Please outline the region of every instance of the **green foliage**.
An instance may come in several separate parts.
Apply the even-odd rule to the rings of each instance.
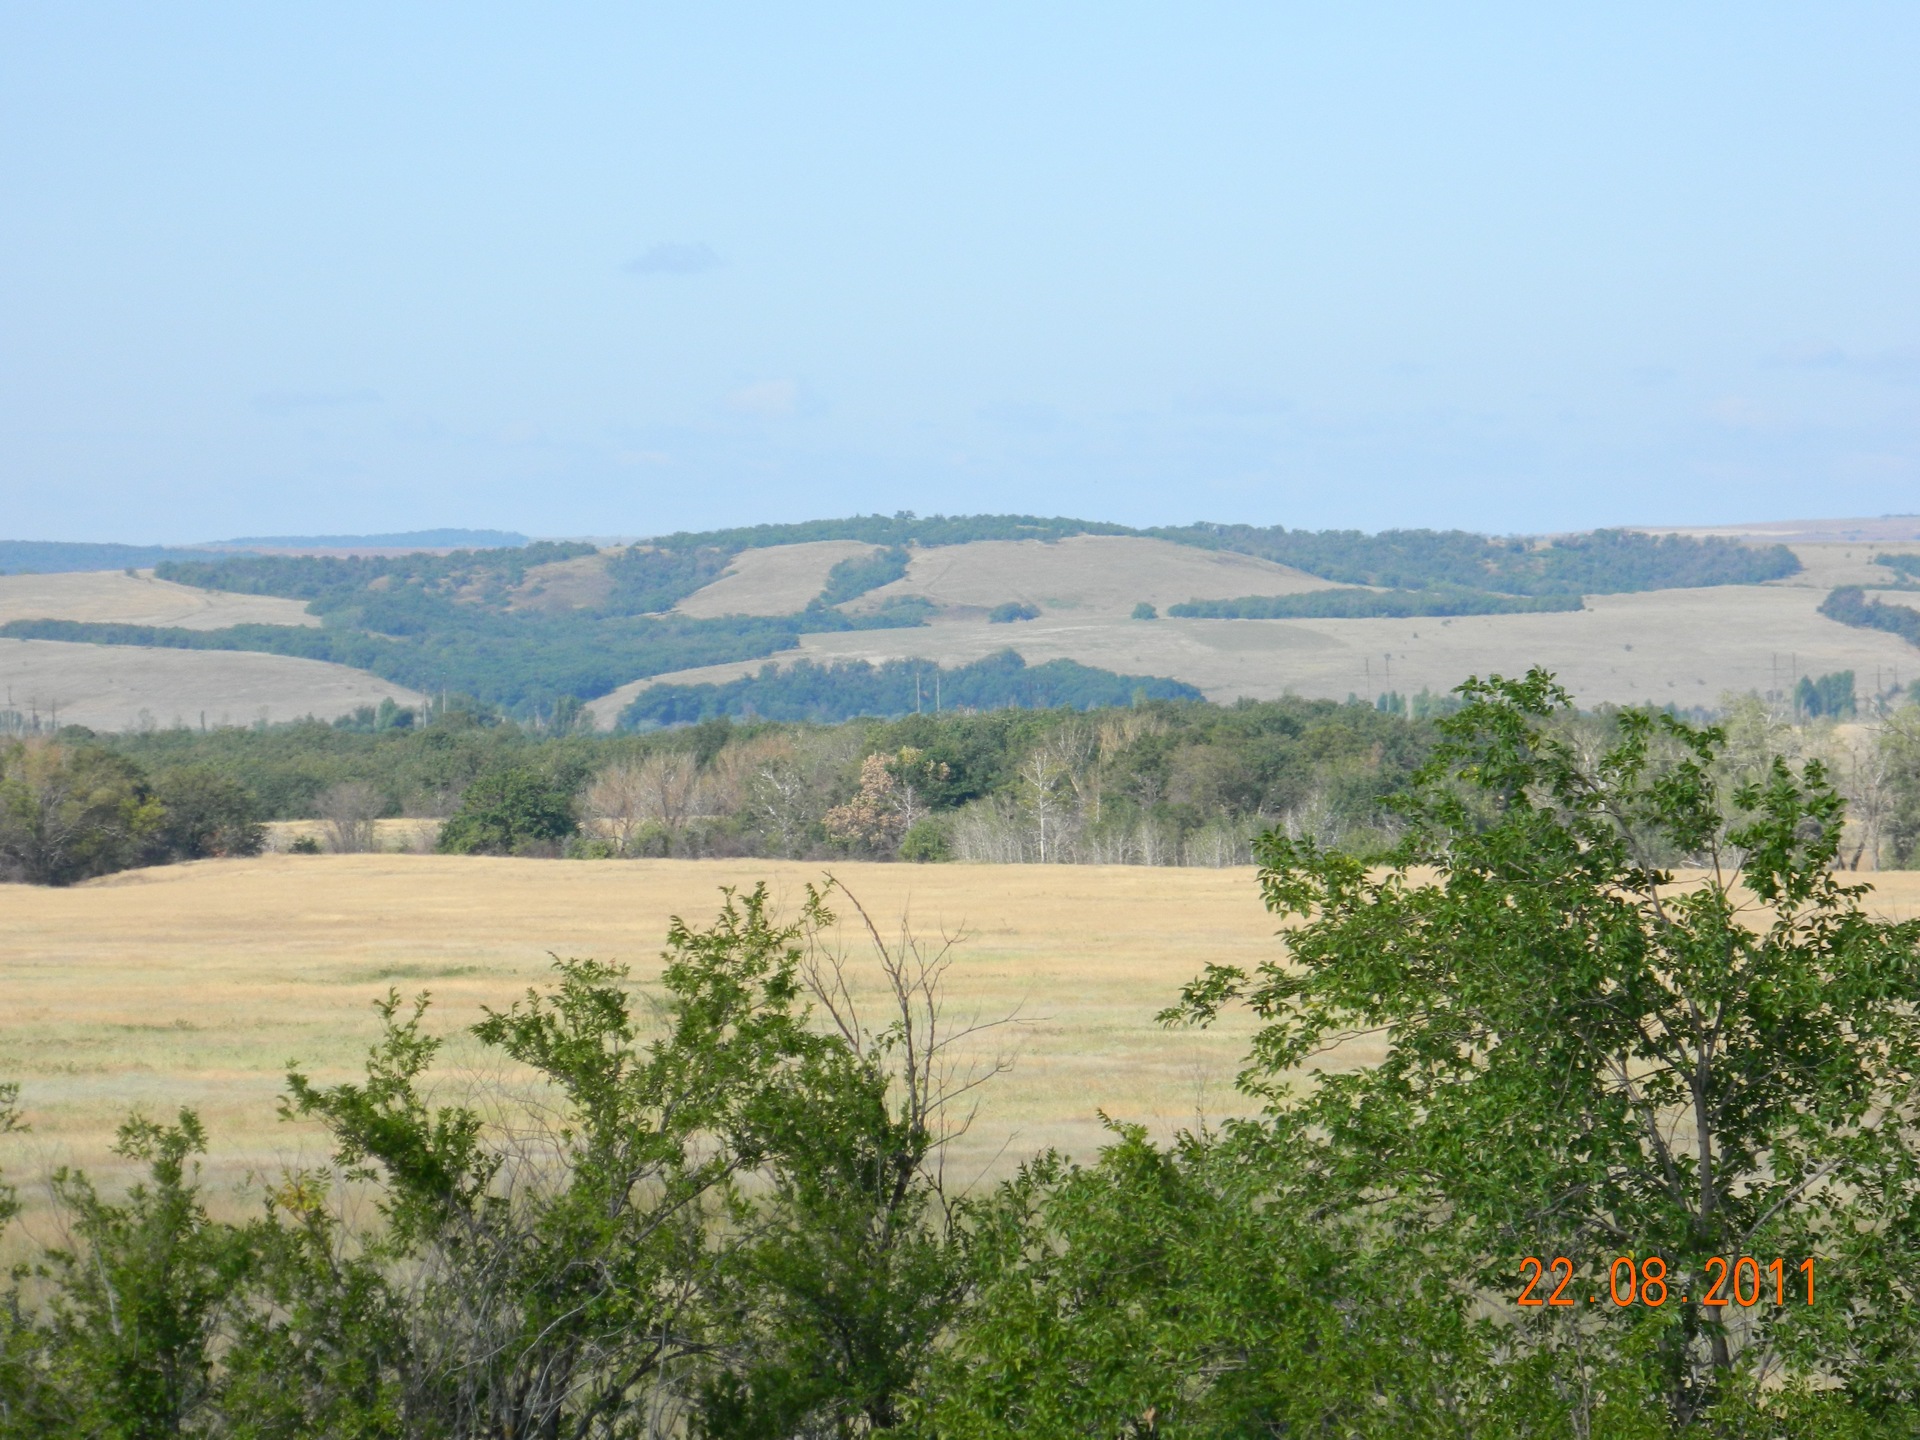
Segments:
[[[1130,617],[1135,620],[1153,620],[1159,618],[1157,609],[1151,602],[1141,601],[1134,606]]]
[[[186,860],[258,854],[264,844],[265,830],[260,820],[258,799],[243,784],[203,764],[161,770],[152,781],[152,796],[162,810],[158,825],[148,838],[148,852],[153,858]]]
[[[1794,697],[1796,709],[1808,718],[1851,718],[1856,709],[1854,672],[1849,670],[1822,675],[1817,680],[1803,675],[1795,688]]]
[[[890,517],[877,515],[781,524],[769,524],[705,532],[681,532],[651,540],[650,545],[681,550],[711,547],[734,552],[768,546],[831,540],[850,540],[888,547],[957,545],[983,540],[1055,540],[1085,534],[1121,535],[1139,533],[1119,524],[1017,515],[943,516],[920,517],[908,511]]]
[[[840,561],[830,570],[826,585],[818,598],[818,603],[825,606],[838,605],[904,577],[910,565],[910,554],[904,546],[894,545],[863,556],[856,556]]]
[[[138,765],[98,747],[42,740],[0,741],[0,875],[40,884],[65,885],[134,865],[164,822],[164,810],[151,794]]]
[[[519,766],[484,773],[466,790],[459,807],[441,828],[437,847],[442,853],[504,855],[552,852],[579,828],[572,811],[571,792],[534,768]]]
[[[1158,538],[1261,556],[1342,583],[1404,589],[1448,588],[1525,595],[1578,595],[1763,582],[1799,572],[1799,561],[1785,545],[1756,547],[1721,538],[1698,539],[1609,530],[1557,539],[1538,549],[1522,539],[1498,540],[1464,531],[1392,530],[1370,535],[1355,531],[1289,531],[1284,528],[1205,524],[1143,531]]]
[[[927,816],[917,821],[906,830],[900,841],[899,851],[901,859],[914,863],[937,863],[951,859],[952,847],[946,825],[936,816]]]
[[[1196,600],[1170,606],[1168,614],[1182,617],[1240,619],[1302,618],[1433,617],[1579,610],[1584,608],[1580,594],[1511,595],[1443,587],[1424,590],[1377,590],[1342,588],[1275,596],[1250,596],[1227,600]]]
[[[1121,675],[1062,659],[1031,667],[1015,651],[1007,650],[968,665],[947,669],[924,661],[846,662],[821,666],[805,660],[783,669],[765,665],[758,675],[720,684],[650,686],[621,715],[622,726],[684,724],[713,715],[757,716],[772,720],[830,722],[863,715],[896,716],[941,705],[957,709],[1088,707],[1124,704],[1138,691],[1153,699],[1198,698],[1199,692],[1184,683],[1161,678]]]
[[[1807,1382],[1831,1380],[1886,1416],[1917,1404],[1909,1283],[1920,1270],[1920,1155],[1903,1117],[1920,1051],[1919,924],[1875,921],[1833,874],[1843,808],[1817,761],[1796,773],[1778,759],[1723,807],[1715,769],[1725,736],[1663,715],[1620,714],[1616,742],[1588,763],[1564,732],[1569,698],[1537,670],[1521,681],[1470,682],[1464,710],[1437,723],[1445,738],[1402,807],[1411,828],[1383,872],[1276,833],[1261,843],[1268,907],[1289,920],[1285,956],[1252,976],[1217,967],[1187,989],[1181,1015],[1205,1020],[1237,996],[1263,1021],[1242,1084],[1316,1141],[1312,1163],[1327,1205],[1343,1196],[1484,1300],[1513,1295],[1521,1256],[1571,1256],[1580,1290],[1597,1293],[1612,1255],[1663,1256],[1674,1300],[1659,1311],[1603,1307],[1518,1321],[1513,1341],[1546,1356],[1578,1345],[1604,1366],[1642,1358],[1674,1423],[1689,1425],[1771,1368]],[[1820,1256],[1830,1299],[1821,1306],[1746,1311],[1739,1326],[1703,1303],[1710,1255]],[[1285,1077],[1343,1037],[1365,1033],[1383,1037],[1385,1059],[1297,1091]],[[1666,867],[1678,859],[1707,867],[1704,881],[1680,884]]]
[[[1895,571],[1905,581],[1920,579],[1920,554],[1903,554],[1881,554],[1874,557],[1875,563]]]
[[[213,1221],[202,1204],[195,1157],[205,1151],[205,1133],[193,1112],[183,1110],[172,1127],[131,1119],[120,1130],[115,1153],[146,1166],[148,1179],[134,1185],[119,1204],[104,1200],[84,1174],[64,1168],[54,1172],[51,1189],[72,1240],[46,1252],[40,1275],[52,1294],[40,1324],[16,1334],[11,1387],[29,1401],[22,1434],[123,1437],[130,1440],[203,1432],[204,1421],[217,1404],[215,1341],[230,1305],[252,1268],[254,1237],[246,1230]]]
[[[422,552],[393,556],[244,556],[165,562],[155,567],[157,578],[201,588],[309,600],[320,615],[357,599],[377,583],[390,593],[411,591],[466,598],[479,603],[501,604],[508,589],[524,580],[527,571],[536,566],[596,553],[597,546],[576,542],[542,542],[520,546],[456,551],[444,555]]]
[[[1820,606],[1820,613],[1841,623],[1859,628],[1872,628],[1896,635],[1912,644],[1920,645],[1920,612],[1909,606],[1892,604],[1877,599],[1867,600],[1862,586],[1848,586],[1835,589]]]
[[[1010,601],[994,606],[989,610],[987,618],[990,623],[1009,623],[1039,619],[1040,612],[1038,608],[1030,604],[1014,601]]]
[[[722,575],[730,562],[734,551],[712,547],[673,550],[634,545],[607,558],[606,571],[614,586],[606,609],[608,613],[626,615],[663,612]]]

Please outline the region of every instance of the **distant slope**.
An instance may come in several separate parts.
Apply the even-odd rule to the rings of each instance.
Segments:
[[[1031,662],[1060,658],[1122,674],[1190,676],[1162,665],[1106,657],[1159,646],[1127,618],[1139,607],[1254,598],[1266,613],[1338,611],[1343,617],[1300,620],[1335,649],[1382,621],[1365,613],[1577,607],[1580,596],[1748,586],[1794,574],[1800,563],[1788,549],[1612,530],[1536,543],[1453,531],[1310,532],[1274,527],[1195,525],[1146,531],[1095,522],[1026,516],[917,517],[905,513],[680,535],[603,552],[591,544],[543,542],[492,548],[371,555],[220,555],[209,552],[156,565],[158,578],[208,591],[307,602],[324,624],[92,625],[56,618],[24,618],[0,626],[12,638],[271,653],[350,665],[416,690],[464,692],[517,716],[542,716],[563,698],[607,698],[649,677],[757,662],[786,651],[880,660],[918,652],[971,662],[1005,646],[1011,637],[988,618],[1011,605],[1038,612],[1017,643]],[[1251,649],[1231,661],[1236,679],[1207,664],[1207,689],[1285,684]],[[1400,598],[1291,599],[1336,587],[1385,587]],[[277,537],[282,540],[441,539],[487,533],[440,531],[381,536]],[[1487,617],[1519,637],[1532,615]],[[1028,631],[1061,620],[1052,651]],[[1206,644],[1217,655],[1249,643],[1251,634]],[[1501,664],[1554,663],[1554,654],[1532,653]],[[939,636],[903,638],[930,617]],[[883,643],[851,635],[884,629],[900,637]],[[843,605],[821,603],[828,586]],[[1372,683],[1361,666],[1354,689]],[[1462,603],[1464,592],[1496,598]]]
[[[1031,605],[1046,613],[1085,615],[1126,615],[1142,600],[1162,607],[1193,598],[1224,598],[1256,592],[1296,593],[1326,588],[1329,582],[1271,562],[1233,552],[1204,550],[1152,538],[1086,535],[1053,541],[986,541],[912,551],[906,576],[872,591],[848,608],[856,611],[910,595],[922,595],[940,607],[977,611],[982,619],[994,607],[1011,601]]]
[[[20,620],[56,620],[177,627],[194,630],[212,630],[240,624],[268,624],[316,628],[322,623],[300,601],[266,596],[243,595],[173,584],[147,575],[128,576],[117,570],[0,576],[0,625]]]
[[[329,720],[390,696],[403,706],[422,702],[417,692],[356,669],[317,661],[257,653],[171,650],[0,638],[0,711],[7,726],[34,720],[84,725],[102,731],[188,725],[251,724],[259,720],[282,721],[309,715]]]
[[[1010,540],[1054,541],[1092,535],[1146,537],[1201,548],[1253,555],[1340,583],[1415,589],[1441,585],[1523,594],[1625,593],[1644,590],[1758,583],[1795,574],[1799,562],[1785,545],[1613,529],[1559,537],[1542,546],[1524,538],[1501,539],[1459,530],[1316,531],[1211,523],[1143,529],[1067,518],[1006,515],[920,517],[903,511],[895,516],[870,516],[669,535],[648,542],[661,549],[729,551],[825,540],[853,540],[879,546],[911,545],[928,548]]]
[[[79,572],[147,568],[169,561],[209,559],[210,551],[188,547],[144,546],[74,542],[55,542],[0,540],[0,571],[6,574]]]
[[[332,550],[359,549],[409,550],[510,548],[531,544],[529,537],[519,533],[487,529],[442,528],[377,534],[243,537],[206,543],[206,548],[217,549]]]
[[[876,548],[860,541],[830,540],[749,549],[734,556],[724,574],[677,602],[677,612],[705,619],[732,614],[765,616],[788,615],[801,611],[824,590],[835,567],[844,561],[870,555]]]

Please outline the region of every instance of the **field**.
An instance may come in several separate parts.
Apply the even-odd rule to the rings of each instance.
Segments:
[[[214,1136],[212,1173],[223,1184],[323,1156],[311,1131],[276,1123],[274,1103],[290,1060],[327,1079],[351,1078],[375,1032],[370,1003],[390,987],[434,992],[436,1029],[450,1033],[544,978],[553,953],[621,961],[651,977],[670,916],[710,919],[722,884],[748,885],[762,878],[791,900],[820,868],[786,862],[581,862],[371,855],[262,857],[125,873],[66,891],[0,886],[0,1078],[19,1079],[34,1133],[10,1142],[5,1167],[34,1198],[36,1176],[68,1160],[111,1174],[110,1133],[129,1107],[164,1116],[184,1104],[200,1109]],[[1157,1133],[1236,1107],[1231,1081],[1243,1049],[1244,1025],[1217,1033],[1165,1032],[1151,1018],[1208,960],[1252,964],[1272,952],[1273,921],[1261,908],[1250,871],[846,864],[834,870],[888,933],[907,915],[919,935],[964,934],[948,986],[955,1015],[1019,1016],[980,1053],[1011,1051],[1014,1069],[987,1086],[980,1120],[955,1154],[955,1174],[997,1173],[1046,1144],[1090,1153],[1103,1134],[1096,1110],[1149,1123]],[[472,1049],[455,1044],[455,1061],[472,1061]]]
[[[31,619],[55,619],[97,623],[121,623],[208,630],[246,623],[318,627],[321,619],[307,612],[305,602],[277,597],[212,592],[156,579],[149,571],[128,575],[120,571],[0,575],[0,623]]]
[[[433,1029],[452,1036],[444,1094],[503,1078],[475,1070],[476,1050],[456,1033],[487,1005],[502,1006],[547,976],[551,954],[618,960],[650,980],[670,915],[703,922],[718,905],[718,887],[765,881],[789,904],[820,869],[782,861],[567,862],[387,855],[275,856],[126,873],[65,891],[0,886],[0,1078],[19,1079],[33,1133],[5,1141],[5,1168],[37,1205],[45,1172],[69,1161],[112,1176],[111,1131],[129,1108],[166,1116],[183,1104],[198,1107],[214,1135],[210,1174],[221,1188],[325,1158],[315,1131],[275,1121],[274,1102],[289,1062],[326,1081],[353,1077],[375,1032],[370,1003],[390,988],[434,994]],[[1215,1032],[1164,1031],[1151,1018],[1209,960],[1252,966],[1274,953],[1274,921],[1261,909],[1250,870],[844,864],[834,871],[890,937],[904,915],[919,936],[961,935],[947,989],[953,1016],[1018,1017],[976,1053],[1011,1056],[1012,1069],[985,1087],[980,1115],[953,1155],[957,1179],[1001,1174],[1044,1145],[1089,1155],[1104,1137],[1098,1112],[1146,1123],[1156,1135],[1243,1107],[1232,1085],[1249,1026],[1238,1017]],[[1920,873],[1877,874],[1872,908],[1898,919],[1920,911]],[[862,974],[874,973],[857,931],[841,927]],[[1337,1063],[1365,1063],[1376,1051],[1354,1046]]]
[[[248,724],[261,720],[282,721],[313,715],[327,720],[391,696],[400,704],[424,703],[416,692],[360,670],[319,661],[249,652],[184,650],[0,638],[0,708],[100,730],[132,730],[150,726]]]
[[[1807,570],[1779,583],[1588,597],[1584,611],[1439,619],[1241,620],[1131,620],[1112,603],[1083,610],[1046,608],[1036,621],[995,625],[978,618],[942,618],[923,628],[809,635],[777,662],[924,658],[959,665],[1012,645],[1032,664],[1063,657],[1121,672],[1167,676],[1194,684],[1216,701],[1295,694],[1334,699],[1448,690],[1470,675],[1516,674],[1537,663],[1554,670],[1582,704],[1655,702],[1713,706],[1724,691],[1789,691],[1797,677],[1853,669],[1861,695],[1920,678],[1920,652],[1892,635],[1847,627],[1818,614],[1818,607],[1835,584],[1886,583],[1890,572],[1871,564],[1869,546],[1796,545]],[[623,687],[589,708],[607,725],[646,683],[724,681],[759,669],[757,661],[682,672]]]
[[[730,614],[775,616],[795,614],[821,593],[834,566],[842,561],[868,554],[878,547],[856,541],[820,541],[753,549],[738,554],[723,575],[676,605],[677,612],[698,618],[711,618]]]

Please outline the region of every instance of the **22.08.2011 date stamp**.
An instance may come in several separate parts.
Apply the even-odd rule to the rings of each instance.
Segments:
[[[1790,1270],[1787,1261],[1778,1257],[1763,1264],[1758,1258],[1710,1256],[1700,1268],[1699,1280],[1704,1291],[1697,1303],[1709,1307],[1753,1307],[1769,1297],[1774,1305],[1798,1303],[1803,1276],[1805,1303],[1811,1305],[1815,1298],[1814,1257],[1808,1257]],[[1625,1256],[1615,1258],[1608,1272],[1608,1295],[1589,1294],[1587,1304],[1600,1304],[1607,1300],[1622,1308],[1636,1304],[1658,1308],[1671,1298],[1666,1260],[1656,1255],[1639,1262]],[[1562,1255],[1545,1264],[1535,1255],[1522,1260],[1519,1274],[1526,1283],[1515,1301],[1519,1306],[1577,1306],[1579,1297],[1567,1293],[1576,1272],[1572,1261]],[[1678,1296],[1680,1303],[1693,1303],[1691,1295]],[[1536,1293],[1547,1283],[1554,1283],[1550,1292]]]

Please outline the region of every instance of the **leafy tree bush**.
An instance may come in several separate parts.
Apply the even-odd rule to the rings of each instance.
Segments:
[[[1040,612],[1038,608],[1030,604],[1014,601],[1008,601],[990,608],[987,616],[989,623],[1010,623],[1033,620],[1039,618]]]
[[[1590,1395],[1600,1369],[1640,1366],[1674,1426],[1695,1425],[1772,1385],[1838,1388],[1847,1405],[1893,1420],[1919,1404],[1911,1285],[1920,1268],[1920,1154],[1907,1115],[1920,1054],[1920,924],[1877,921],[1833,874],[1844,808],[1817,760],[1796,773],[1780,759],[1724,802],[1713,770],[1726,737],[1665,715],[1621,714],[1617,742],[1588,762],[1564,732],[1570,699],[1538,671],[1521,681],[1474,682],[1404,808],[1411,828],[1384,872],[1276,833],[1261,843],[1267,904],[1289,920],[1285,956],[1251,976],[1218,967],[1189,987],[1178,1015],[1204,1021],[1240,997],[1263,1023],[1245,1080],[1310,1167],[1322,1206],[1345,1205],[1457,1283],[1462,1301],[1493,1305],[1508,1317],[1503,1344],[1571,1370]],[[1581,1294],[1604,1294],[1610,1256],[1663,1257],[1671,1304],[1529,1312],[1512,1309],[1521,1256],[1570,1257]],[[1822,1302],[1728,1313],[1710,1306],[1709,1256],[1819,1257]],[[1384,1038],[1384,1060],[1295,1091],[1285,1077],[1330,1045],[1364,1032]],[[1702,880],[1682,881],[1666,867],[1679,859],[1705,868]]]
[[[910,565],[910,553],[904,546],[895,545],[868,554],[840,561],[830,570],[826,585],[818,598],[818,603],[825,606],[838,605],[904,577]]]
[[[514,766],[482,775],[466,790],[459,807],[441,828],[436,847],[443,853],[508,855],[535,852],[552,853],[579,828],[572,809],[571,792],[536,770]]]
[[[1868,600],[1862,587],[1850,586],[1834,589],[1820,607],[1820,613],[1847,625],[1881,630],[1896,635],[1912,644],[1920,645],[1920,611],[1910,606],[1887,603],[1878,599]]]
[[[829,722],[860,716],[898,716],[941,705],[955,709],[1086,707],[1127,704],[1135,695],[1150,699],[1199,699],[1199,692],[1187,684],[1158,677],[1123,675],[1063,659],[1029,667],[1016,651],[1006,650],[967,665],[947,668],[921,661],[839,662],[824,666],[805,660],[784,668],[765,665],[757,675],[719,684],[650,686],[621,715],[622,726],[682,724],[715,715]]]
[[[1810,718],[1849,718],[1856,712],[1855,673],[1849,670],[1822,675],[1817,679],[1802,675],[1795,689],[1795,705],[1800,713]]]
[[[0,874],[48,885],[64,885],[134,865],[165,820],[162,806],[153,798],[138,767],[130,760],[93,746],[31,739],[0,741]]]
[[[148,854],[156,860],[186,860],[258,854],[266,838],[256,797],[243,784],[202,763],[161,770],[152,780],[152,796],[162,810],[158,825],[148,838]]]
[[[1153,620],[1159,618],[1157,608],[1149,602],[1141,601],[1134,606],[1130,618],[1137,620]]]
[[[1278,596],[1251,596],[1225,600],[1197,600],[1169,606],[1168,614],[1181,617],[1238,619],[1462,616],[1469,615],[1570,611],[1584,609],[1580,594],[1508,595],[1438,586],[1429,590],[1328,589]]]

